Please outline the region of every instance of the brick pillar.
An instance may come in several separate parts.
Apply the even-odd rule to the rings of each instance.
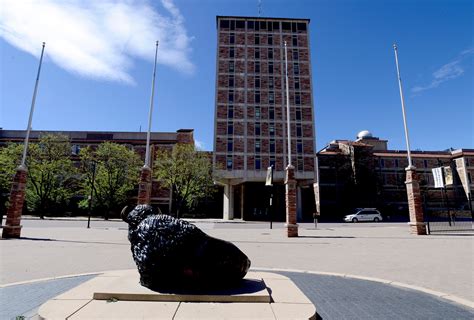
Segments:
[[[19,238],[21,234],[21,230],[22,226],[20,225],[24,201],[25,197],[27,178],[27,167],[19,166],[14,177],[9,200],[10,204],[7,213],[7,217],[5,225],[3,228],[2,238]]]
[[[287,237],[298,237],[298,228],[296,214],[297,216],[296,197],[296,181],[294,176],[295,172],[294,166],[288,165],[286,169],[285,185],[286,189],[285,195],[286,207],[286,223],[285,225],[287,229]]]
[[[143,166],[141,170],[140,177],[139,185],[138,198],[138,204],[150,204],[151,190],[151,184],[152,178],[151,180],[152,172],[149,166]]]
[[[414,167],[405,168],[406,172],[406,178],[405,185],[406,183],[408,201],[410,221],[409,224],[411,233],[419,235],[426,235],[426,226],[424,222],[422,203],[419,184],[416,173],[416,168]]]

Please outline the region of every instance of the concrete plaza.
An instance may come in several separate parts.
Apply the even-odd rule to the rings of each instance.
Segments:
[[[416,236],[408,234],[408,226],[404,223],[319,224],[317,229],[311,224],[300,224],[299,238],[287,238],[283,223],[274,223],[271,231],[268,223],[235,222],[227,223],[215,221],[194,221],[197,225],[210,235],[232,241],[248,255],[252,262],[252,268],[269,270],[304,271],[308,274],[342,275],[349,279],[370,279],[380,283],[417,290],[472,307],[474,298],[473,234]],[[125,223],[118,221],[91,221],[91,229],[86,229],[86,220],[48,220],[24,219],[21,240],[0,240],[1,260],[1,285],[22,282],[44,278],[51,278],[74,274],[91,273],[109,270],[129,269],[135,267],[130,251]]]

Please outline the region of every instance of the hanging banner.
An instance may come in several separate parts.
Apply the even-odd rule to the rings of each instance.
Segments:
[[[269,166],[267,169],[266,181],[265,186],[272,186],[273,184],[273,166]]]
[[[456,169],[458,173],[462,185],[467,197],[469,198],[470,191],[469,186],[469,182],[465,160],[464,158],[457,158],[456,160],[455,158]]]
[[[442,167],[437,167],[439,168],[434,168],[432,169],[434,181],[434,187],[437,188],[443,188],[444,186],[443,176],[443,172]]]
[[[447,166],[443,168],[444,177],[444,181],[446,186],[449,185],[453,185],[453,173],[451,167]]]

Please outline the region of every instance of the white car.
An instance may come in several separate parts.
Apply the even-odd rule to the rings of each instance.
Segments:
[[[369,221],[378,222],[383,220],[381,214],[377,209],[373,208],[360,208],[356,209],[354,214],[347,215],[344,217],[344,221],[346,222],[350,222]]]

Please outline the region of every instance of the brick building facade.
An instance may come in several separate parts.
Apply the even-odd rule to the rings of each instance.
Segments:
[[[287,159],[285,57],[284,44],[286,40],[288,51],[288,64],[292,163],[296,169],[295,177],[298,187],[299,216],[311,215],[314,207],[314,196],[310,187],[315,178],[315,150],[312,83],[309,37],[309,19],[294,19],[217,16],[217,52],[214,143],[213,161],[215,180],[224,186],[224,218],[261,219],[268,220],[268,191],[263,188],[267,167],[274,165],[275,193],[275,218],[282,220],[284,216],[284,193],[283,182]]]
[[[389,216],[393,219],[408,220],[408,208],[405,182],[406,178],[407,154],[405,150],[388,150],[388,141],[374,137],[366,131],[360,133],[355,141],[347,140],[335,140],[330,143],[318,153],[321,191],[321,213],[323,219],[332,220],[338,220],[352,208],[359,207],[378,207],[384,215]],[[425,213],[438,210],[468,210],[468,194],[474,194],[474,185],[472,179],[474,175],[474,149],[459,149],[442,151],[411,151],[412,160],[417,172]],[[438,167],[450,167],[453,173],[453,184],[446,187],[446,194],[442,189],[434,187],[432,169]]]
[[[77,162],[80,149],[89,146],[95,146],[104,142],[110,142],[125,145],[139,154],[143,161],[145,157],[146,143],[146,132],[116,132],[94,131],[31,131],[30,136],[30,142],[36,142],[42,135],[49,134],[60,134],[68,137],[72,147],[71,156]],[[153,155],[158,149],[171,149],[176,143],[189,143],[194,144],[193,129],[181,129],[174,132],[151,132],[150,141],[151,154]],[[156,180],[152,180],[151,204],[159,207],[165,213],[169,212],[172,202],[172,198],[168,189],[162,188]],[[23,143],[27,132],[23,130],[4,130],[0,129],[0,147],[10,142],[17,143]],[[153,169],[153,160],[151,165]]]

